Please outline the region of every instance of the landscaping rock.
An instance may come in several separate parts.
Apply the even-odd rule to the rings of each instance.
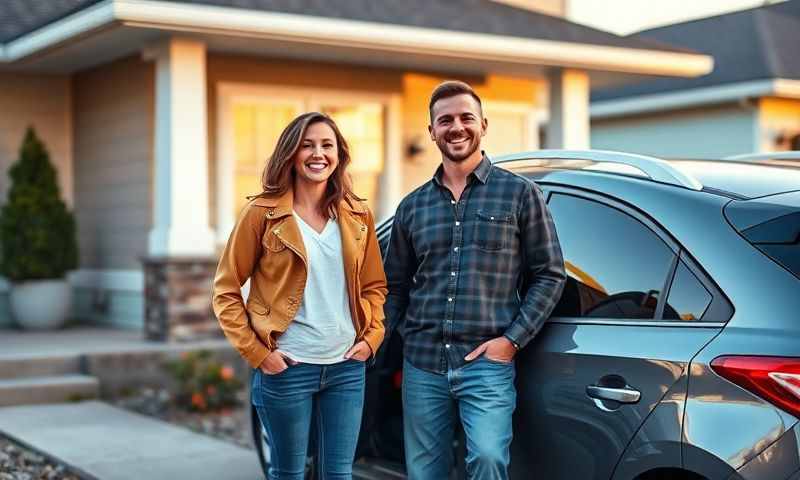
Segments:
[[[70,472],[63,466],[50,461],[43,456],[13,443],[8,438],[0,437],[0,480],[80,480],[79,476]]]

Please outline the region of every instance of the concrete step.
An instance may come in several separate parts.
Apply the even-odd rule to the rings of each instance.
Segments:
[[[46,356],[16,356],[4,358],[0,355],[0,380],[7,379],[15,379],[31,377],[37,377],[56,376],[81,373],[81,363],[78,355]]]
[[[98,397],[99,391],[99,381],[95,377],[84,375],[74,374],[70,375],[48,376],[7,379],[0,380],[0,406],[5,406],[68,402]]]

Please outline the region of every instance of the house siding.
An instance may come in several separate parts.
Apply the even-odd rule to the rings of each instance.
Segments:
[[[141,269],[140,258],[147,253],[148,236],[152,223],[152,178],[154,99],[154,65],[135,58],[129,58],[77,74],[73,82],[74,117],[75,200],[81,255],[80,267],[87,269]]]
[[[70,77],[62,75],[37,75],[0,72],[0,204],[5,203],[10,186],[8,171],[11,165],[19,160],[19,150],[27,127],[32,126],[50,154],[50,160],[58,172],[58,180],[62,197],[70,208],[73,204],[72,152],[71,97]],[[8,327],[12,324],[8,301],[9,284],[0,277],[0,328]]]
[[[50,159],[58,171],[58,178],[62,196],[68,205],[72,205],[73,195],[72,164],[72,152],[71,101],[70,80],[69,76],[20,74],[0,72],[0,202],[4,202],[10,187],[7,173],[10,166],[18,160],[19,150],[27,127],[31,125],[45,145],[50,155]]]
[[[756,147],[757,127],[757,109],[750,105],[731,104],[725,105],[608,119],[592,119],[591,124],[591,149],[617,150],[648,155],[670,157],[717,158],[755,151]]]

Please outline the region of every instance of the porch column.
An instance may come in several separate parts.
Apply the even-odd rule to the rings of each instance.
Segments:
[[[590,149],[590,142],[589,127],[590,123],[589,110],[589,104],[590,84],[588,74],[583,71],[564,69],[557,69],[549,77],[549,84],[550,88],[549,103],[550,109],[546,140],[547,148],[568,149]]]
[[[149,235],[148,257],[144,258],[145,338],[152,340],[188,340],[220,336],[220,330],[212,311],[210,290],[216,266],[214,233],[209,225],[209,182],[207,144],[206,48],[204,43],[187,39],[173,38],[145,50],[142,55],[156,64],[154,181],[153,227]]]
[[[206,48],[204,43],[192,40],[173,38],[144,52],[144,57],[156,61],[155,148],[153,226],[149,236],[149,255],[162,257],[211,256],[215,253],[214,233],[209,225],[209,184],[207,144]]]
[[[376,223],[394,214],[397,207],[403,197],[402,187],[403,183],[402,173],[404,156],[402,136],[402,97],[398,95],[392,95],[387,104],[386,121],[386,140],[384,169],[380,177],[379,200],[379,211],[375,212],[375,219]]]

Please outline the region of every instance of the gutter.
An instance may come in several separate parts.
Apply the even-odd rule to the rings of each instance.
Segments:
[[[411,54],[525,65],[537,65],[650,75],[691,77],[707,74],[713,67],[713,59],[708,55],[583,44],[406,26],[241,9],[237,8],[171,2],[158,0],[106,0],[10,42],[5,47],[4,62],[16,61],[116,22],[130,27],[257,38],[403,54]]]

